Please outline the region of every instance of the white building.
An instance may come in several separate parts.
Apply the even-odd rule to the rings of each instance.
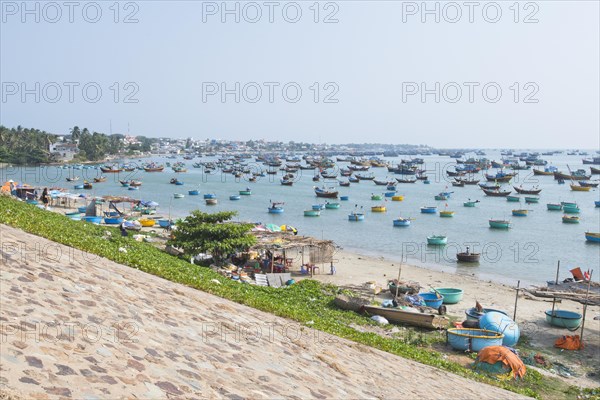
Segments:
[[[49,149],[50,153],[54,155],[59,161],[71,161],[74,157],[79,151],[77,144],[71,143],[66,143],[59,142],[52,144],[50,144]]]

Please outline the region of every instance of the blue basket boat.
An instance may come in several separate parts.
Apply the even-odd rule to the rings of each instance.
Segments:
[[[421,213],[428,214],[433,214],[437,213],[437,207],[421,207]]]
[[[82,207],[78,207],[79,214],[80,213],[85,213],[87,209],[87,207],[85,206],[80,206]]]
[[[436,309],[440,307],[443,303],[444,298],[441,294],[439,298],[436,293],[419,293],[418,295],[424,300],[425,304],[429,307],[436,308]]]
[[[82,217],[82,220],[95,224],[100,224],[102,221],[102,217],[100,216],[86,216]]]
[[[160,219],[162,220],[158,220],[159,226],[163,228],[168,228],[172,225],[172,221],[171,221],[167,219]]]
[[[203,197],[205,199],[212,199],[216,198],[216,195],[211,193],[206,193],[208,194],[204,194]]]
[[[239,195],[231,195],[229,198],[230,200],[235,201],[240,200],[241,198],[241,196]]]
[[[562,310],[547,310],[545,313],[546,317],[546,321],[551,325],[556,327],[570,329],[574,330],[580,327],[582,320],[582,314],[575,312],[568,311]]]
[[[123,222],[123,218],[119,217],[104,217],[104,223],[106,224],[113,225],[117,225],[122,223]]]
[[[398,227],[403,227],[410,226],[411,222],[412,221],[408,218],[399,218],[394,220],[393,221],[393,226]]]
[[[348,220],[351,221],[360,221],[364,220],[365,216],[363,213],[353,213],[355,212],[348,214]]]
[[[389,191],[391,192],[387,192],[383,195],[386,197],[392,197],[396,195],[396,192],[394,191]]]
[[[447,340],[451,347],[457,350],[466,351],[478,352],[484,348],[490,346],[501,346],[504,335],[496,332],[482,329],[458,328],[451,328],[447,330]]]
[[[199,190],[189,190],[188,193],[190,195],[199,195]]]

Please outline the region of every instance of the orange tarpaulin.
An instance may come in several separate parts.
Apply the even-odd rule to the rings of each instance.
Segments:
[[[10,192],[10,181],[9,183],[8,181],[4,183],[0,189],[0,192]],[[13,182],[15,188],[16,188],[18,184],[17,182]]]
[[[569,350],[579,350],[584,348],[584,344],[580,339],[580,335],[575,335],[571,336],[563,336],[557,339],[555,343],[555,347],[561,348]]]
[[[526,369],[525,365],[517,355],[507,348],[503,346],[487,346],[478,353],[477,361],[487,363],[492,365],[500,362],[512,371],[513,376],[521,378],[525,375]]]

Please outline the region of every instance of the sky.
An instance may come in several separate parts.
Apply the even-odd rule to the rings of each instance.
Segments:
[[[326,143],[368,142],[426,144],[436,147],[513,148],[600,148],[599,93],[600,10],[598,1],[471,2],[351,1],[280,1],[250,2],[152,1],[42,2],[1,1],[0,48],[0,124],[10,127],[21,125],[64,135],[74,125],[105,133],[128,133],[135,135],[245,140],[256,139]]]

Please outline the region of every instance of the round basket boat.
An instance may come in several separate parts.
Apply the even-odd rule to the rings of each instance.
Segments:
[[[547,310],[545,313],[546,317],[546,321],[551,325],[556,327],[570,329],[574,330],[578,328],[581,324],[582,320],[582,316],[580,313],[562,310]]]
[[[443,304],[457,304],[462,298],[464,293],[463,289],[455,288],[436,288],[435,290],[443,296]]]
[[[447,339],[452,348],[463,351],[467,351],[478,352],[484,348],[490,346],[501,346],[504,335],[496,332],[482,329],[460,328],[451,328],[447,330]]]
[[[434,293],[419,293],[419,296],[424,299],[425,304],[429,307],[435,308],[439,308],[442,304],[444,299],[444,296],[442,296],[438,297],[438,294]]]

